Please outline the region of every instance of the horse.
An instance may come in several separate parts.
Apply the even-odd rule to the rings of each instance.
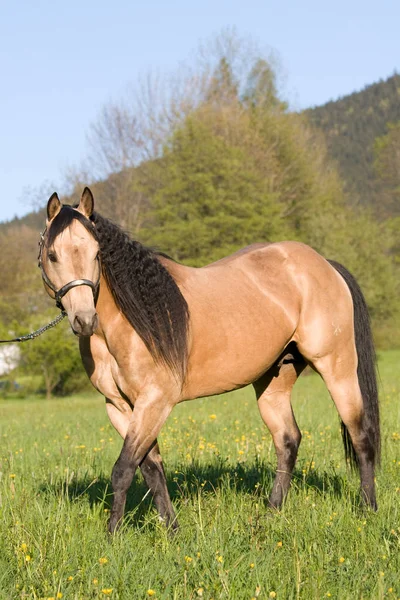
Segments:
[[[93,386],[105,396],[108,417],[124,442],[111,474],[113,498],[108,527],[112,534],[120,525],[124,514],[127,492],[139,466],[161,518],[172,531],[179,525],[168,492],[157,436],[174,406],[183,401],[219,394],[253,384],[261,416],[271,433],[277,457],[277,470],[268,501],[270,507],[280,509],[288,491],[301,439],[291,404],[291,390],[307,364],[322,376],[339,414],[346,460],[359,470],[362,500],[367,507],[377,510],[374,475],[380,456],[379,408],[375,366],[375,354],[366,302],[355,278],[339,263],[327,260],[310,247],[300,242],[257,243],[202,268],[184,266],[134,240],[118,226],[95,211],[93,193],[86,187],[77,206],[63,205],[55,192],[48,201],[46,227],[40,242],[39,262],[46,291],[67,314],[72,330],[78,337],[83,364]]]

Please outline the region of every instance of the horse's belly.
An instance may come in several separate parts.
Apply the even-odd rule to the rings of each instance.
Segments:
[[[198,346],[191,355],[185,392],[185,397],[190,398],[213,395],[240,388],[255,381],[272,366],[292,337],[294,330],[293,325],[286,319],[276,320],[269,315],[265,316],[264,320],[232,319],[229,328],[209,327],[204,331]]]

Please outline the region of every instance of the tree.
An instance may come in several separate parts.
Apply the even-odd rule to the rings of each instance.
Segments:
[[[200,265],[217,259],[255,240],[277,240],[285,228],[275,194],[270,188],[269,182],[257,168],[256,159],[238,144],[243,127],[235,127],[235,132],[231,131],[231,112],[216,112],[213,106],[205,106],[195,115],[189,116],[184,126],[176,131],[162,159],[148,166],[149,181],[154,187],[147,190],[152,199],[153,208],[147,229],[142,236],[156,246],[169,252],[177,259],[193,265]],[[240,125],[241,116],[237,114],[236,126]],[[226,137],[217,131],[227,133]],[[228,133],[234,134],[233,140]]]
[[[84,373],[76,339],[71,331],[69,325],[64,321],[56,327],[34,340],[21,344],[21,363],[19,369],[26,374],[40,376],[46,392],[46,398],[50,399],[54,392],[60,395],[76,390],[85,385],[87,379]],[[46,323],[46,319],[54,318],[54,315],[42,315],[31,320],[30,327],[34,330]]]
[[[270,63],[262,57],[256,60],[247,78],[246,85],[243,96],[243,102],[254,107],[271,107],[276,106],[280,108],[287,108],[287,105],[279,100],[276,84],[276,76]]]
[[[231,66],[224,55],[220,60],[218,65],[208,85],[208,88],[206,92],[205,101],[209,103],[217,103],[221,102],[225,104],[236,101],[238,97],[238,83],[235,79]]]

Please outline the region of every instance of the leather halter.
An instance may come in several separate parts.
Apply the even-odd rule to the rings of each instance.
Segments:
[[[85,285],[91,288],[95,302],[96,304],[100,282],[101,272],[101,268],[99,254],[96,258],[99,269],[99,274],[96,283],[94,283],[90,280],[86,279],[77,279],[67,283],[58,290],[52,283],[44,269],[42,258],[45,236],[47,228],[40,235],[39,247],[38,266],[41,270],[42,278],[46,286],[55,293],[54,298],[57,306],[60,310],[64,310],[62,303],[62,299],[72,288]]]

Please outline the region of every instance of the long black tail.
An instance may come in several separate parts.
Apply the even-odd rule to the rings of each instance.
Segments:
[[[352,295],[354,310],[355,341],[358,358],[358,367],[357,372],[359,384],[363,400],[364,414],[363,430],[368,437],[374,452],[372,459],[375,464],[379,463],[381,446],[380,431],[379,404],[376,373],[376,358],[372,335],[369,315],[367,305],[362,292],[356,280],[347,269],[335,261],[327,261],[335,268],[345,281]],[[352,466],[359,464],[347,427],[342,422],[342,433],[346,459],[350,459]]]

